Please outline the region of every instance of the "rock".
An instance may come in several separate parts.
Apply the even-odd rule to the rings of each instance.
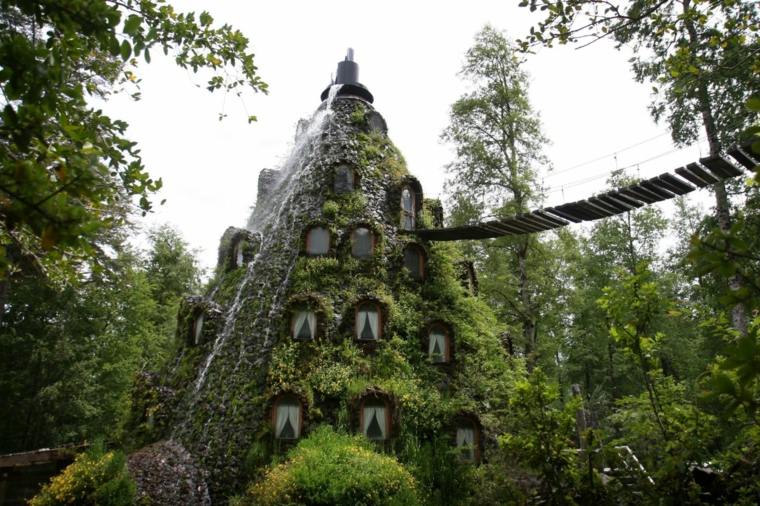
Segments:
[[[130,475],[134,479],[137,489],[137,503],[155,506],[209,506],[211,502],[204,472],[196,466],[189,452],[177,442],[170,440],[149,445],[128,456],[127,464]]]

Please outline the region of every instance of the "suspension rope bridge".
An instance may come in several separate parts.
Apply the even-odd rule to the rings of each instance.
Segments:
[[[487,221],[464,226],[413,230],[407,232],[420,238],[432,241],[474,240],[535,233],[562,227],[575,223],[596,220],[628,212],[641,207],[689,193],[699,188],[710,186],[722,180],[742,175],[744,167],[750,171],[760,164],[748,146],[736,146],[724,154],[702,158],[698,161],[675,169],[675,174],[668,172],[616,190],[606,192],[589,198],[560,205],[539,209],[504,219]]]

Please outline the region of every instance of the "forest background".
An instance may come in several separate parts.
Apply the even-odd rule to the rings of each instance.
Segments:
[[[681,198],[670,217],[654,206],[602,220],[586,231],[569,228],[541,235],[499,239],[462,245],[479,268],[481,293],[498,314],[505,348],[531,371],[515,385],[508,415],[515,430],[498,441],[504,459],[481,467],[480,498],[518,493],[510,480],[490,480],[502,466],[517,463],[539,478],[530,490],[560,504],[610,492],[620,502],[641,497],[699,502],[720,493],[725,501],[753,503],[758,500],[760,368],[759,259],[760,202],[755,181],[741,179],[714,187],[714,209],[706,215]],[[3,2],[1,80],[3,92],[0,189],[3,193],[0,346],[0,453],[73,443],[102,436],[118,446],[130,404],[129,393],[135,377],[160,369],[175,347],[176,310],[182,295],[202,290],[202,273],[192,251],[176,232],[164,226],[151,231],[145,252],[128,244],[135,216],[152,209],[150,195],[161,186],[142,164],[138,147],[125,136],[126,124],[109,118],[90,104],[116,93],[134,93],[133,57],[150,62],[150,50],[171,49],[180,67],[210,72],[209,90],[265,90],[243,36],[226,25],[218,29],[209,15],[183,16],[161,2],[71,2]],[[472,87],[451,108],[449,126],[442,135],[458,155],[448,167],[449,224],[467,223],[487,215],[510,216],[539,203],[542,189],[534,173],[546,160],[541,123],[527,99],[528,78],[520,66],[532,48],[610,37],[637,50],[631,65],[638,80],[651,83],[655,93],[650,112],[669,129],[675,143],[687,145],[704,133],[714,154],[751,135],[758,108],[758,11],[754,2],[655,1],[613,4],[541,1],[522,2],[542,14],[541,20],[522,41],[512,42],[492,27],[483,28],[466,56],[462,74]],[[633,472],[629,489],[602,488],[573,449],[579,446],[600,454],[630,447],[654,481]],[[704,490],[694,469],[719,476],[715,490]],[[609,187],[626,185],[634,175],[621,172],[610,175]],[[666,252],[658,245],[667,234],[676,238]],[[588,430],[577,432],[578,416]]]

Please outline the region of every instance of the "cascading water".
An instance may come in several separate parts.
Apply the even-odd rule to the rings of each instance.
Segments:
[[[294,213],[300,212],[293,196],[296,186],[294,179],[301,176],[304,169],[309,170],[309,166],[304,164],[308,154],[316,149],[322,132],[328,127],[333,103],[341,87],[339,83],[331,86],[326,100],[311,119],[308,125],[301,133],[291,154],[279,172],[280,176],[271,191],[269,202],[265,202],[263,210],[255,209],[251,221],[253,231],[259,233],[261,237],[260,251],[266,251],[271,245],[272,241],[278,240],[277,236],[263,233],[263,229],[280,230],[281,221],[286,212]],[[235,294],[232,304],[226,312],[223,328],[216,338],[213,346],[195,383],[193,394],[197,394],[203,386],[210,366],[234,329],[236,318],[241,307],[247,299],[243,295],[250,282],[262,256],[259,251],[247,266],[246,273]],[[276,313],[281,302],[281,296],[288,282],[293,263],[289,261],[290,267],[283,282],[278,285],[272,305],[266,313],[270,317]],[[262,300],[263,285],[257,293],[257,299]],[[266,344],[272,337],[267,326]],[[241,342],[240,358],[243,354],[243,346]],[[293,234],[293,229],[288,229],[287,233]]]

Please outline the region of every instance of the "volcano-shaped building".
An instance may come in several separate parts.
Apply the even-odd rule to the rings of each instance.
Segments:
[[[462,460],[476,463],[483,458],[489,435],[501,430],[491,413],[504,406],[503,391],[511,372],[497,336],[498,325],[489,309],[475,296],[476,282],[471,266],[463,262],[455,244],[418,241],[414,229],[443,226],[440,202],[424,199],[420,183],[408,172],[403,158],[388,138],[385,120],[372,106],[372,93],[358,82],[358,68],[350,55],[339,66],[336,81],[322,95],[323,101],[311,121],[300,124],[293,153],[281,169],[260,172],[257,202],[247,230],[229,228],[222,238],[216,275],[206,296],[188,298],[180,312],[177,355],[162,375],[146,379],[136,391],[133,418],[130,428],[139,445],[169,440],[149,447],[150,456],[173,452],[195,462],[214,502],[239,491],[254,470],[266,464],[322,423],[375,440],[379,451],[396,453],[402,463],[409,449],[435,440],[459,449]],[[138,482],[152,480],[138,470]]]

